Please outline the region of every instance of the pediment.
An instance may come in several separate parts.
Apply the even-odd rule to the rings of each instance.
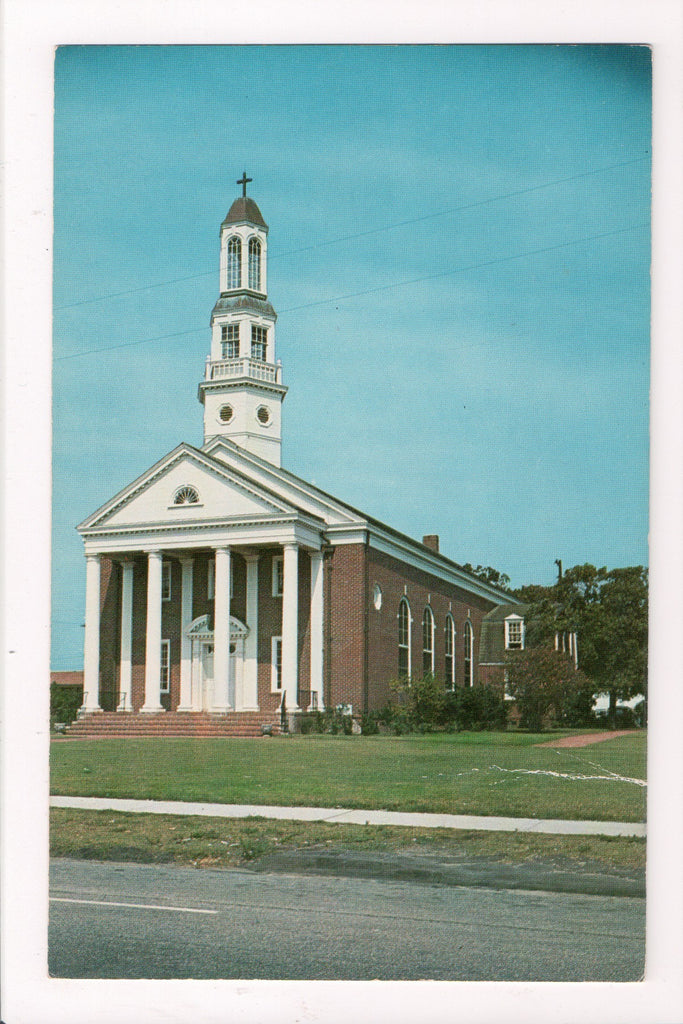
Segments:
[[[176,523],[183,525],[229,519],[241,520],[291,514],[295,509],[265,490],[252,480],[187,446],[181,446],[105,505],[81,525],[81,529],[136,526]]]

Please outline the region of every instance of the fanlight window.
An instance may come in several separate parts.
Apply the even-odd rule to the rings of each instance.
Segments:
[[[241,281],[241,241],[239,237],[234,236],[229,239],[227,247],[227,289],[239,288]]]
[[[174,497],[173,502],[174,505],[182,505],[195,504],[199,502],[199,495],[197,491],[193,486],[185,485],[179,488]]]
[[[249,289],[260,290],[261,284],[261,245],[257,238],[251,238],[249,241],[248,256],[248,271]]]

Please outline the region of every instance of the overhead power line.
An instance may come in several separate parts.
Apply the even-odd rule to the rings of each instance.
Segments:
[[[554,180],[434,213],[413,218],[318,242],[314,244],[280,253],[270,254],[269,260],[282,258],[323,247],[380,233],[431,219],[435,219],[507,199],[513,198],[583,178],[634,164],[648,159],[649,153],[639,157]],[[101,296],[80,300],[54,307],[54,312],[60,311],[140,292],[215,275],[215,266],[212,270],[145,285]]]
[[[507,256],[416,278],[392,283],[352,293],[327,298],[284,309],[280,313],[286,313],[353,298],[449,276],[464,272],[486,268],[491,266],[564,248],[583,243],[617,235],[630,231],[649,227],[646,222],[613,230]],[[165,339],[199,333],[207,329],[203,327],[181,332],[177,332],[118,344],[55,357],[55,362],[154,342]]]

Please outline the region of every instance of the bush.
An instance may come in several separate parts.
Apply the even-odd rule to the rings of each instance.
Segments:
[[[473,731],[482,730],[505,730],[507,723],[507,707],[499,687],[478,684],[471,687],[458,688],[447,695],[447,703],[448,721],[454,723],[456,729]]]
[[[51,725],[59,723],[69,724],[75,720],[83,701],[83,689],[79,686],[67,686],[52,682],[50,688],[50,717]]]
[[[377,735],[380,730],[379,726],[381,717],[381,712],[374,711],[362,715],[360,723],[362,735]]]

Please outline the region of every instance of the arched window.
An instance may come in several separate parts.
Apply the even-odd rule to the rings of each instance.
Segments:
[[[261,286],[261,245],[258,239],[252,237],[249,241],[248,256],[248,274],[249,288],[259,291]]]
[[[465,623],[464,644],[464,682],[465,686],[471,687],[474,681],[473,670],[473,631],[471,623],[468,619]]]
[[[434,671],[434,617],[431,609],[428,605],[424,610],[423,619],[423,675],[433,675]]]
[[[407,600],[404,597],[399,604],[398,621],[398,674],[400,679],[409,679],[411,674],[411,651],[410,608]]]
[[[176,491],[173,500],[173,505],[180,505],[195,504],[199,502],[199,495],[197,491],[193,486],[188,485],[184,485]]]
[[[227,246],[227,289],[239,288],[241,283],[241,241],[239,237],[234,236],[229,239]]]
[[[453,689],[455,685],[455,624],[452,615],[448,614],[446,617],[445,632],[445,684],[447,689]]]

